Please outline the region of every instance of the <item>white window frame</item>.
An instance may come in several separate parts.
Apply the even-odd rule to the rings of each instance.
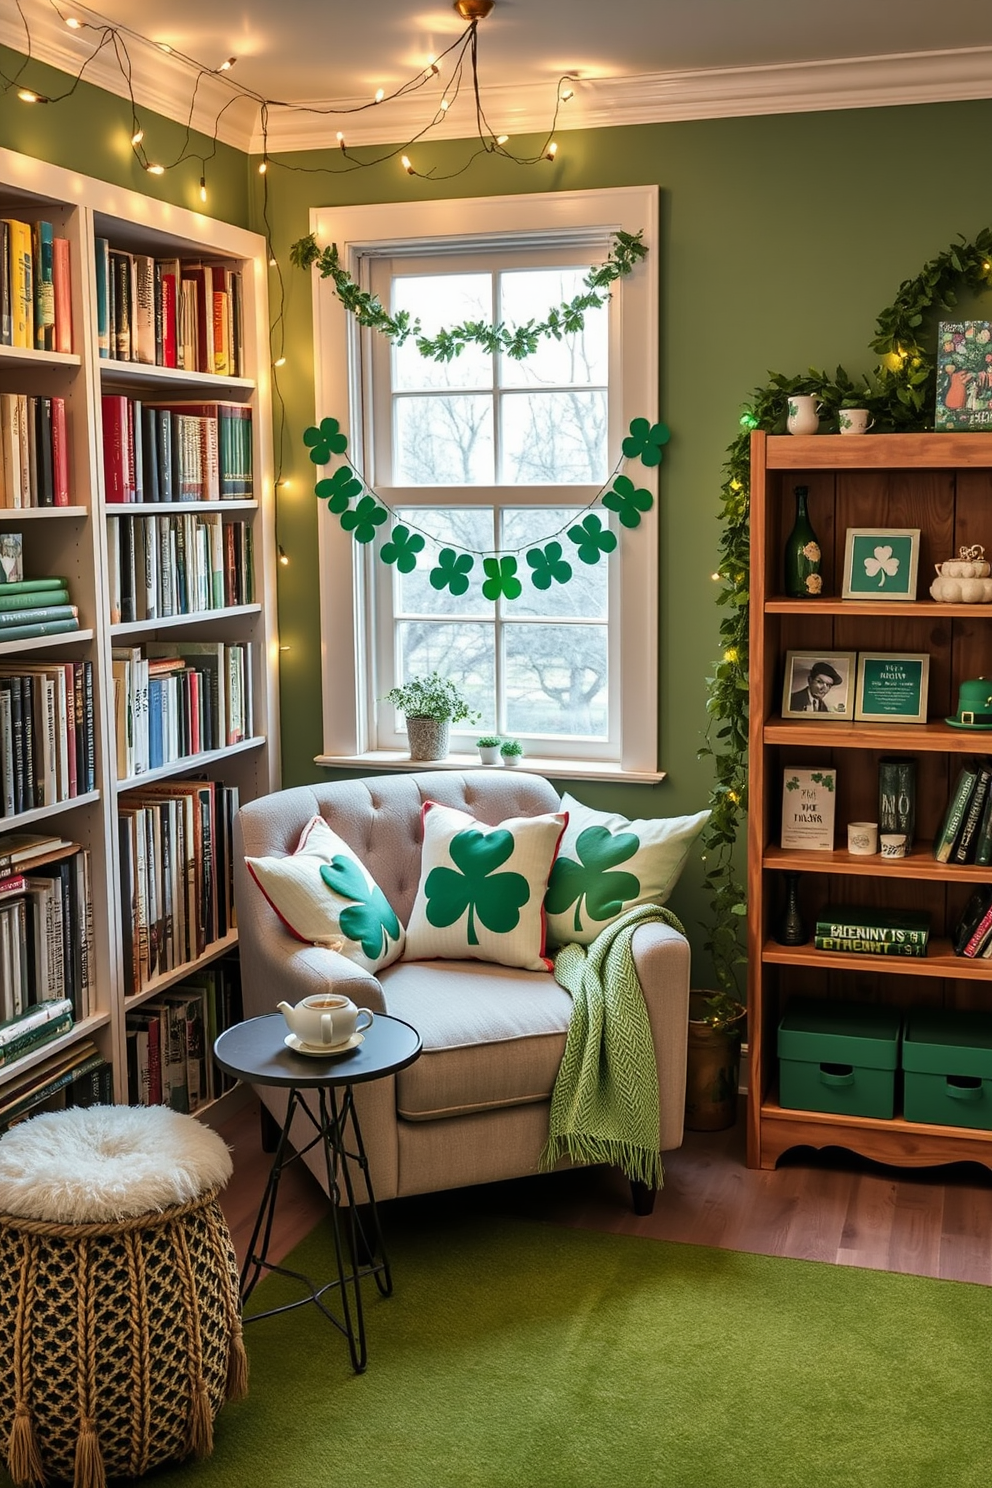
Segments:
[[[411,248],[445,251],[493,247],[507,241],[548,241],[556,236],[642,232],[649,254],[631,275],[611,286],[622,324],[618,363],[611,367],[611,400],[617,391],[623,430],[635,416],[657,420],[659,351],[658,188],[651,186],[556,193],[313,209],[309,226],[320,244],[336,242],[343,267],[364,288],[371,259]],[[405,751],[370,749],[370,725],[376,705],[371,679],[374,618],[366,574],[376,559],[321,508],[318,518],[324,752],[315,758],[319,765],[412,768]],[[619,566],[620,685],[620,760],[526,759],[527,767],[557,778],[660,780],[665,772],[658,769],[658,472],[638,465],[635,479],[656,497],[635,532],[621,529],[619,550],[605,561]],[[360,332],[326,281],[314,270],[313,294],[316,419],[336,417],[349,436],[349,451],[364,470],[372,466],[360,444],[367,373],[358,356]],[[469,757],[450,756],[448,764],[464,766]]]

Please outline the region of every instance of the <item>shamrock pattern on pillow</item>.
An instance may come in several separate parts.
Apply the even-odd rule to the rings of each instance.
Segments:
[[[329,865],[321,864],[320,877],[333,893],[352,902],[340,911],[339,923],[342,936],[360,944],[363,952],[370,961],[378,960],[386,953],[390,939],[399,940],[401,933],[400,922],[379,887],[369,882],[355,859],[336,853]]]
[[[548,914],[563,915],[574,905],[573,929],[580,934],[584,927],[583,913],[588,921],[607,922],[622,913],[625,905],[635,901],[641,890],[640,880],[628,871],[616,871],[617,865],[631,859],[640,847],[640,838],[630,833],[611,833],[608,828],[596,825],[587,828],[578,835],[574,847],[575,857],[559,856],[553,867],[545,902]]]
[[[512,856],[514,844],[511,832],[497,830],[486,835],[474,829],[457,833],[450,842],[449,852],[456,869],[440,866],[431,870],[425,882],[427,920],[439,929],[453,925],[468,911],[466,940],[470,947],[480,945],[475,923],[476,914],[486,929],[498,934],[507,934],[519,925],[521,908],[529,901],[531,891],[527,879],[518,873],[496,871]]]

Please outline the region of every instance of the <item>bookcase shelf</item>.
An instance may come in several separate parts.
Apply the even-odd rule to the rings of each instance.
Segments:
[[[271,791],[279,779],[274,517],[266,244],[260,235],[0,148],[0,218],[53,223],[55,234],[69,241],[72,354],[0,345],[0,392],[65,399],[69,470],[69,506],[0,509],[2,531],[23,530],[25,578],[62,576],[84,627],[77,631],[5,642],[0,622],[0,659],[59,664],[84,661],[92,674],[94,724],[91,741],[96,787],[69,799],[0,819],[0,857],[7,833],[46,829],[72,843],[76,862],[89,864],[91,1010],[72,1028],[0,1070],[0,1095],[59,1051],[91,1039],[113,1071],[113,1098],[129,1100],[127,1014],[235,951],[238,936],[217,910],[211,923],[225,931],[196,958],[156,977],[136,995],[127,992],[131,968],[124,965],[125,930],[137,908],[122,902],[128,880],[121,866],[120,814],[130,808],[126,793],[154,786],[174,800],[172,788],[188,776],[207,777],[228,807]],[[251,739],[191,756],[118,782],[114,650],[154,639],[242,648],[251,670],[242,680],[255,720]],[[141,403],[172,400],[234,403],[250,410],[250,450],[254,494],[232,500],[135,504],[108,501],[104,477],[104,395],[112,392]],[[238,377],[108,358],[99,354],[101,306],[97,289],[97,239],[124,253],[212,265],[215,285],[237,283]],[[253,559],[254,603],[132,623],[110,624],[112,518],[183,515],[235,518],[242,526],[245,553]],[[31,869],[71,855],[66,849],[31,861]],[[192,858],[180,864],[175,854],[175,889]]]
[[[954,728],[943,720],[956,712],[959,683],[988,673],[992,654],[992,605],[941,605],[924,597],[936,564],[992,534],[992,438],[978,434],[768,436],[752,434],[749,696],[748,936],[748,1162],[770,1168],[789,1147],[840,1145],[878,1162],[912,1166],[974,1159],[992,1168],[992,1135],[983,1131],[786,1110],[778,1102],[777,1033],[780,1017],[793,996],[877,1002],[896,1008],[992,1009],[992,961],[954,956],[951,935],[974,886],[990,882],[989,867],[936,863],[931,846],[963,756],[992,754],[992,733]],[[786,650],[807,654],[832,652],[925,653],[930,657],[928,716],[924,725],[781,718]],[[785,900],[783,874],[795,874],[801,918],[810,927],[825,904],[844,903],[877,913],[910,908],[930,911],[932,930],[925,958],[897,957],[815,950],[813,943],[785,947],[773,937]],[[840,599],[846,532],[849,527],[919,528],[919,599],[888,602]],[[847,822],[878,820],[878,760],[892,754],[915,758],[917,816],[914,848],[904,859],[850,856],[845,850]],[[832,768],[836,773],[834,850],[783,850],[779,844],[784,769]],[[794,517],[793,487],[808,486],[810,518],[822,551],[823,598],[796,601],[781,594],[784,548]]]

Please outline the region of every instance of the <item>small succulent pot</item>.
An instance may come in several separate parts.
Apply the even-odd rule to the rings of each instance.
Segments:
[[[521,744],[515,740],[507,740],[501,746],[499,751],[504,765],[515,767],[521,763],[523,752]]]
[[[488,765],[499,764],[501,740],[498,736],[486,736],[477,740],[477,747],[482,763]]]

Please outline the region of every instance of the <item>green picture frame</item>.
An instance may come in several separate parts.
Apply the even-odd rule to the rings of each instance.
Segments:
[[[842,588],[842,598],[870,601],[916,601],[920,539],[920,529],[896,528],[847,528],[846,533]]]
[[[858,656],[855,714],[855,722],[925,724],[927,720],[927,700],[930,656],[924,653],[865,653]]]

